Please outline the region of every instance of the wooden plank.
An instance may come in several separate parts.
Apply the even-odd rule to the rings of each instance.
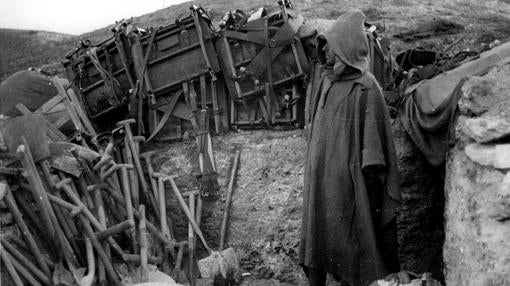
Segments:
[[[230,120],[230,124],[233,125],[235,124],[237,117],[237,109],[236,109],[234,100],[231,97],[230,102],[230,115],[231,113]]]
[[[96,136],[97,134],[91,122],[83,108],[80,101],[77,97],[73,89],[68,89],[66,92],[70,99],[72,104],[75,108],[81,120],[88,130],[88,131],[92,136]]]
[[[220,122],[219,113],[218,102],[216,86],[216,80],[212,79],[211,82],[211,95],[213,108],[213,112],[215,127],[215,131],[217,134],[220,133]]]
[[[181,94],[182,93],[177,93],[173,95],[173,97],[168,105],[166,105],[167,109],[164,114],[161,120],[155,128],[150,137],[146,140],[147,142],[154,138],[164,126],[168,120],[174,109]]]
[[[187,119],[191,121],[195,133],[197,133],[199,129],[198,125],[194,111],[194,107],[196,110],[196,95],[192,83],[190,84],[189,85],[187,81],[182,83],[184,94],[187,104],[190,107],[191,111],[189,115],[189,119]]]
[[[31,112],[25,105],[21,103],[17,103],[16,106],[16,107],[23,115],[27,115],[32,114],[32,110]]]
[[[229,98],[228,93],[226,89],[225,82],[223,79],[221,79],[214,82],[216,94],[217,104],[217,111],[216,113],[219,117],[220,132],[224,132],[228,131],[230,127],[229,122]]]
[[[59,104],[62,100],[62,98],[58,95],[55,96],[46,102],[41,106],[33,113],[37,114],[45,114]]]
[[[148,96],[149,114],[148,113],[149,119],[148,117],[149,125],[149,132],[152,133],[155,129],[158,123],[158,117],[157,110],[153,108],[152,107],[156,104],[156,100],[154,94],[149,94]]]
[[[297,88],[297,83],[293,83],[292,88],[292,93],[291,100],[295,103],[292,106],[292,115],[291,113],[292,122],[297,122],[297,113],[298,111],[297,106],[297,102],[294,102],[295,101],[299,98],[299,95],[297,91],[298,87]]]
[[[207,97],[206,80],[205,75],[201,75],[200,78],[200,93],[201,103],[201,107],[203,110],[207,109]]]
[[[69,89],[69,93],[65,90],[61,79],[54,77],[52,79],[60,95],[72,121],[76,128],[80,130],[88,133],[93,136],[96,136],[97,134],[90,121],[81,106],[80,102],[72,89]]]
[[[54,78],[53,77],[53,81],[59,93],[59,96],[61,96],[64,104],[69,115],[76,129],[82,131],[86,131],[78,115],[70,101],[63,87],[58,81],[58,79]]]
[[[235,78],[237,77],[236,72],[234,65],[234,60],[233,60],[231,48],[227,38],[225,37],[223,37],[224,44],[230,69],[231,69],[232,78],[234,78],[234,85],[237,92],[237,95],[234,96],[239,97],[243,96],[242,95],[242,92],[239,84]]]
[[[54,123],[53,124],[56,128],[60,128],[61,127],[70,120],[70,118],[68,114],[66,114],[60,118]]]
[[[119,54],[120,59],[124,69],[126,72],[127,77],[130,84],[131,88],[134,88],[135,84],[134,80],[130,72],[129,71],[129,66],[126,53],[125,52],[125,48],[120,37],[115,37],[115,45]]]

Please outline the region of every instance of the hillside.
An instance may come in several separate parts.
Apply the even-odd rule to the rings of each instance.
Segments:
[[[428,21],[436,17],[441,17],[462,24],[466,29],[462,35],[445,36],[438,39],[431,39],[408,44],[395,40],[394,45],[398,50],[412,46],[420,45],[442,49],[459,38],[463,38],[456,47],[477,46],[483,42],[487,43],[497,39],[504,39],[510,36],[510,0],[498,1],[452,0],[441,1],[421,0],[358,0],[354,1],[338,0],[295,0],[291,2],[304,14],[305,18],[324,18],[333,19],[349,8],[358,8],[365,12],[369,20],[381,24],[387,30],[382,35],[390,36],[399,32],[414,28],[421,23]],[[0,81],[16,71],[33,66],[41,66],[47,64],[45,68],[52,72],[60,72],[59,63],[65,53],[74,47],[80,37],[97,42],[111,35],[108,27],[82,34],[78,37],[47,32],[12,30],[0,29]],[[166,25],[173,23],[180,15],[186,15],[191,4],[201,5],[206,8],[213,19],[217,21],[225,12],[231,9],[242,9],[248,11],[263,6],[276,6],[276,0],[243,0],[239,1],[225,0],[203,0],[187,2],[162,9],[133,19],[134,24],[142,27]]]
[[[0,81],[9,75],[21,69],[25,69],[29,67],[36,67],[48,63],[57,62],[67,50],[73,44],[74,36],[50,32],[27,30],[0,29]]]

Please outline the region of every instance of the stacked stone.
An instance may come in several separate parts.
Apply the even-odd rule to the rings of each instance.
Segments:
[[[494,68],[482,77],[472,77],[464,84],[459,104],[460,115],[456,125],[457,144],[451,151],[447,163],[445,192],[446,196],[446,218],[444,256],[447,274],[446,279],[447,285],[510,285],[510,200],[510,80],[510,64]]]

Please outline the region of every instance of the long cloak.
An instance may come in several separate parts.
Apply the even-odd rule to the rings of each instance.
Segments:
[[[300,262],[303,266],[323,269],[352,285],[366,285],[388,273],[381,254],[380,233],[384,226],[392,220],[400,197],[396,157],[389,124],[389,118],[382,92],[373,75],[361,68],[364,64],[355,66],[351,58],[350,66],[358,70],[358,74],[341,77],[324,78],[313,96],[310,113],[313,119],[309,127],[309,138],[305,169],[302,229],[300,251]],[[367,188],[367,175],[375,172],[375,177],[380,178],[380,184],[375,188]],[[330,37],[326,38],[330,46],[335,44]]]

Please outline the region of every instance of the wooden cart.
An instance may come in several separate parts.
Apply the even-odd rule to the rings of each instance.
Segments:
[[[216,40],[216,47],[221,63],[231,98],[230,105],[230,124],[234,127],[252,127],[256,128],[278,126],[301,126],[304,110],[304,92],[305,88],[304,79],[309,69],[309,65],[300,40],[296,35],[299,28],[303,22],[302,16],[282,5],[279,9],[272,11],[261,10],[258,18],[238,22],[234,25],[228,25],[220,31],[221,37]]]
[[[99,129],[106,130],[114,127],[109,122],[113,123],[129,115],[129,110],[128,105],[130,97],[130,90],[132,90],[135,84],[135,78],[133,72],[133,66],[131,60],[126,54],[127,39],[122,34],[116,33],[114,36],[96,45],[84,44],[67,54],[64,63],[68,77],[72,84],[72,88],[77,94],[89,117]]]
[[[187,132],[193,132],[193,120],[199,110],[207,110],[208,115],[212,118],[210,128],[217,133],[228,131],[227,97],[224,87],[220,67],[213,42],[215,36],[210,19],[202,8],[192,7],[189,16],[176,20],[174,24],[159,28],[145,35],[133,35],[130,39],[132,56],[134,60],[136,73],[139,79],[143,81],[141,93],[147,99],[148,115],[144,116],[149,138],[168,139],[168,140],[179,139]]]

